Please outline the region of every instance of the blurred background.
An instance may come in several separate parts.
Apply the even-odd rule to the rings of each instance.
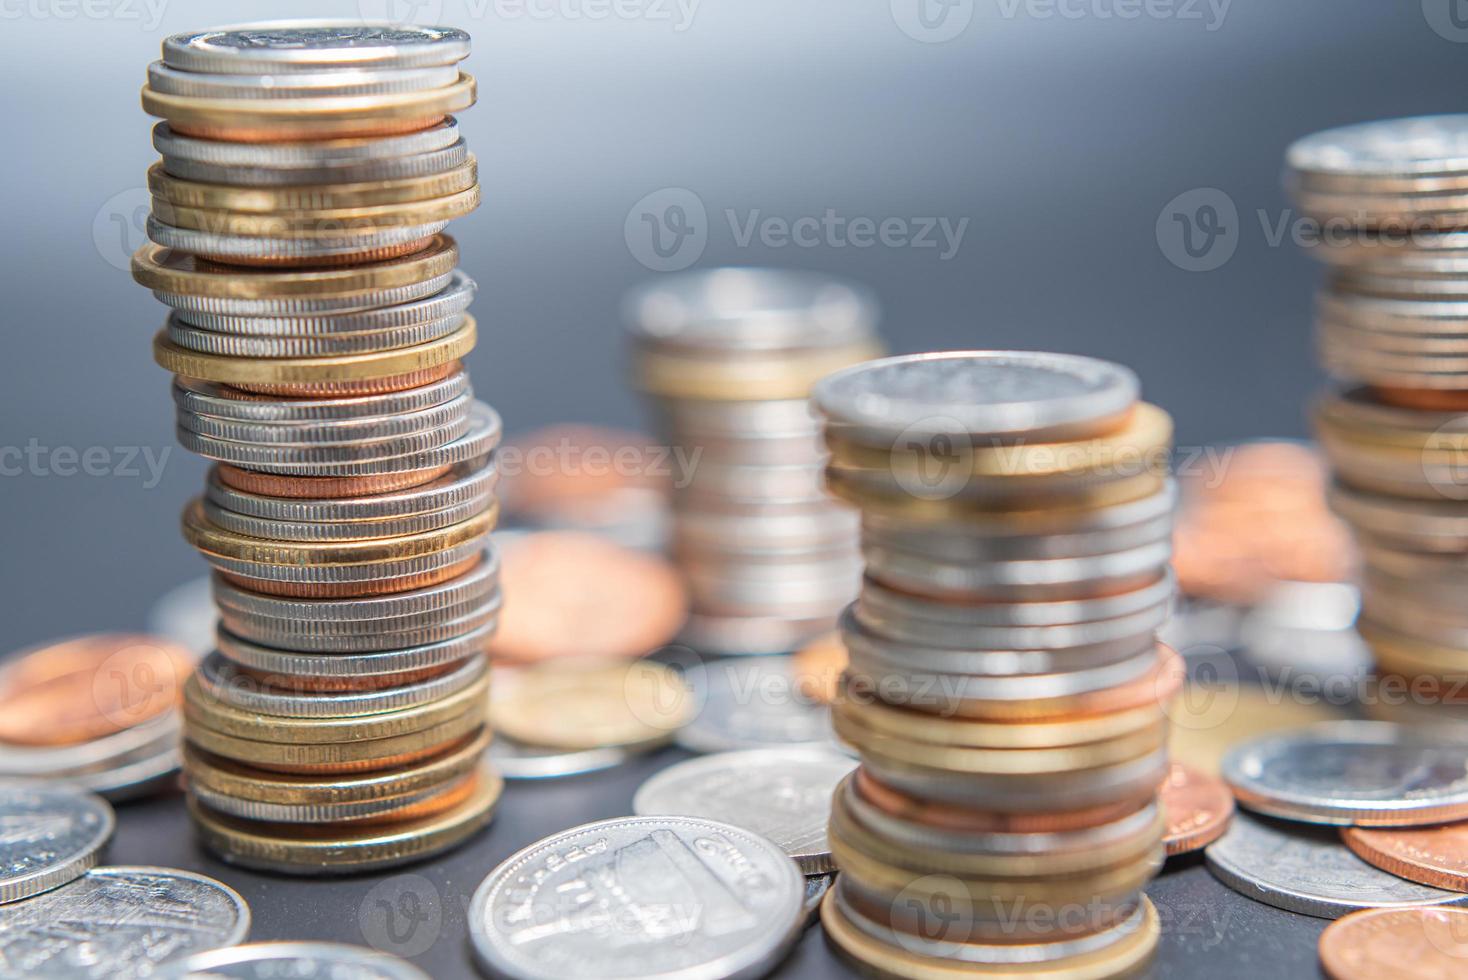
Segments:
[[[501,410],[512,433],[563,420],[641,426],[640,406],[626,386],[618,303],[626,287],[671,269],[729,264],[803,267],[847,276],[872,286],[883,304],[882,333],[892,350],[1022,347],[1097,354],[1135,367],[1150,398],[1176,415],[1180,446],[1305,433],[1304,404],[1317,383],[1309,331],[1314,265],[1292,240],[1300,227],[1279,186],[1283,149],[1297,135],[1356,120],[1459,110],[1468,21],[1457,0],[1294,0],[793,0],[455,0],[294,3],[184,0],[0,0],[0,75],[11,136],[4,155],[3,334],[0,362],[0,503],[5,518],[0,588],[8,648],[85,630],[137,627],[161,592],[205,570],[176,532],[177,513],[201,485],[204,462],[175,448],[167,375],[151,362],[149,342],[164,312],[126,273],[127,255],[143,241],[144,171],[155,158],[137,92],[164,36],[191,28],[285,16],[381,17],[458,25],[472,33],[480,102],[460,122],[479,160],[486,204],[452,229],[479,292],[480,345],[467,360],[479,393]]]

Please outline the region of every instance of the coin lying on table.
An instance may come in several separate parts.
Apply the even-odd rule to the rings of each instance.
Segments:
[[[677,736],[678,744],[692,751],[706,753],[797,745],[835,746],[829,709],[815,702],[799,684],[789,656],[750,656],[710,661],[688,675],[697,712]]]
[[[1430,826],[1398,828],[1347,827],[1340,831],[1345,844],[1362,859],[1373,865],[1400,877],[1435,887],[1468,892],[1468,824],[1454,823]]]
[[[857,764],[852,757],[816,749],[788,748],[721,753],[679,763],[647,779],[633,799],[633,812],[639,815],[680,815],[718,819],[765,836],[785,850],[807,875],[833,871],[826,834],[834,789]]]
[[[1227,829],[1235,810],[1234,799],[1227,785],[1220,780],[1179,763],[1172,763],[1168,777],[1161,788],[1160,799],[1167,821],[1164,842],[1169,857],[1200,850],[1221,836]]]
[[[250,944],[195,954],[166,967],[157,975],[160,980],[278,980],[287,976],[291,980],[428,980],[428,976],[406,960],[370,949],[337,943],[288,941]]]
[[[113,833],[115,819],[111,807],[97,796],[80,790],[28,780],[0,780],[0,864],[0,904],[14,902],[54,889],[78,878],[97,863],[101,851]]]
[[[524,744],[572,751],[617,747],[639,749],[665,744],[688,718],[690,704],[686,691],[671,669],[649,660],[626,663],[560,663],[533,667],[497,669],[489,711],[491,727]]]
[[[157,976],[160,966],[196,953],[240,943],[250,930],[250,912],[243,898],[226,885],[202,875],[162,867],[97,867],[70,884],[24,902],[0,907],[0,976],[40,980],[140,980]],[[22,964],[19,974],[4,968],[11,964]]]
[[[1468,956],[1468,910],[1445,908],[1419,908],[1415,909],[1375,909],[1352,913],[1329,926],[1320,936],[1319,947],[1322,968],[1330,980],[1411,980],[1429,977],[1451,977],[1461,975]]]
[[[559,980],[570,975],[594,975],[605,980],[655,977],[759,977],[774,967],[791,947],[804,921],[805,884],[794,863],[773,843],[748,831],[710,820],[674,817],[624,817],[584,825],[546,838],[508,858],[479,885],[469,911],[469,932],[481,967],[498,975],[527,980]],[[616,942],[607,941],[608,923],[616,923]],[[649,905],[665,913],[648,918]]]

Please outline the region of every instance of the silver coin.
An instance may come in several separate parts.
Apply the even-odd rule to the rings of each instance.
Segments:
[[[813,402],[839,435],[888,447],[900,436],[941,437],[963,434],[984,437],[1052,437],[1081,438],[1102,432],[1116,424],[1137,401],[1140,385],[1135,373],[1119,365],[1087,357],[1027,351],[972,351],[906,355],[865,362],[827,376],[813,388]]]
[[[288,187],[323,184],[346,184],[397,180],[439,175],[458,168],[474,159],[464,140],[459,139],[449,145],[433,150],[385,159],[353,160],[310,166],[277,167],[266,165],[247,167],[198,161],[165,154],[160,161],[164,170],[173,177],[194,182],[252,187]],[[250,146],[270,147],[276,144],[239,144]]]
[[[607,747],[583,750],[566,751],[529,745],[509,738],[497,732],[487,752],[487,757],[502,777],[508,780],[536,780],[560,778],[610,769],[627,762],[634,754],[624,747]]]
[[[881,635],[916,639],[922,633],[945,634],[985,627],[1054,627],[1103,621],[1132,615],[1167,605],[1176,592],[1175,577],[1170,570],[1155,582],[1130,591],[1092,598],[1047,601],[971,603],[939,601],[891,589],[870,578],[865,579],[855,609],[855,616],[865,627]]]
[[[214,810],[239,819],[292,824],[331,824],[369,819],[387,814],[399,814],[401,810],[468,787],[476,777],[472,773],[450,779],[437,785],[386,799],[372,799],[313,804],[275,804],[237,797],[216,791],[195,781],[190,783],[188,790],[191,798]]]
[[[783,465],[729,465],[700,461],[684,491],[694,497],[715,495],[739,501],[824,499],[824,465],[820,460],[807,457],[807,461]]]
[[[1406,880],[1376,868],[1352,853],[1332,830],[1258,818],[1238,812],[1224,835],[1205,849],[1206,866],[1220,881],[1247,897],[1294,912],[1330,919],[1363,908],[1400,908],[1463,903],[1468,895],[1441,890]]]
[[[832,609],[828,614],[807,618],[780,616],[723,616],[697,611],[690,615],[679,635],[678,642],[709,656],[771,655],[793,651],[806,642],[832,629],[839,609]]]
[[[459,72],[456,66],[433,66],[410,69],[380,69],[334,68],[329,70],[278,74],[230,74],[181,71],[160,62],[152,62],[147,69],[148,87],[157,93],[192,98],[242,100],[337,98],[413,93],[449,86],[458,80]]]
[[[202,414],[180,407],[176,413],[177,424],[191,432],[212,439],[245,444],[251,450],[276,453],[283,456],[291,451],[344,443],[364,447],[364,455],[372,455],[373,448],[393,440],[442,430],[466,419],[472,402],[472,395],[468,391],[437,405],[412,411],[350,419],[313,421],[241,421]]]
[[[426,240],[441,232],[449,223],[444,220],[415,225],[392,226],[366,231],[344,229],[334,235],[314,237],[282,237],[224,234],[167,224],[150,215],[146,222],[146,232],[149,239],[158,245],[197,255],[230,259],[337,259]]]
[[[1358,587],[1343,582],[1276,582],[1257,603],[1245,611],[1238,625],[1238,641],[1248,662],[1262,666],[1280,677],[1313,676],[1323,685],[1341,685],[1327,689],[1352,690],[1371,670],[1372,654],[1355,628],[1361,604]]]
[[[810,875],[805,876],[806,892],[803,908],[805,913],[807,927],[815,923],[818,918],[819,908],[823,899],[839,876],[835,872],[826,874]]]
[[[490,509],[494,502],[493,494],[485,493],[480,496],[428,513],[386,518],[372,521],[354,520],[331,522],[290,522],[265,520],[238,514],[220,507],[207,498],[203,503],[205,517],[215,525],[238,534],[280,541],[321,542],[363,540],[419,534],[458,524]]]
[[[951,662],[967,653],[979,653],[1024,651],[1077,652],[1079,659],[1090,660],[1097,655],[1104,655],[1103,647],[1130,644],[1134,639],[1153,635],[1167,620],[1171,604],[1165,599],[1149,607],[1113,618],[1052,625],[1026,626],[981,626],[945,623],[910,617],[878,619],[875,623],[865,614],[860,599],[843,618],[849,629],[870,637],[871,642],[885,656],[910,654],[914,646],[920,648],[913,661],[931,664]]]
[[[451,283],[452,271],[414,283],[334,296],[329,294],[256,299],[202,296],[153,289],[154,298],[173,309],[233,316],[287,316],[350,313],[385,306],[393,306],[416,301],[440,292]]]
[[[802,549],[825,552],[850,548],[854,553],[859,531],[859,516],[855,511],[829,504],[817,504],[803,507],[787,507],[756,505],[731,512],[723,512],[681,508],[675,513],[673,530],[676,547],[686,550],[727,550],[745,554],[794,551]]]
[[[1330,279],[1331,290],[1346,294],[1359,294],[1375,298],[1451,302],[1468,302],[1468,281],[1462,276],[1416,276],[1379,274],[1371,271],[1351,269],[1347,270],[1335,270]]]
[[[394,460],[435,451],[463,439],[471,424],[468,412],[460,408],[457,417],[428,430],[384,438],[331,444],[247,443],[202,434],[180,424],[174,428],[179,441],[187,450],[212,460],[269,473],[293,472],[308,467],[313,475],[344,475],[335,468],[362,465],[383,465],[382,460]],[[429,413],[441,411],[430,408]]]
[[[812,745],[830,747],[834,737],[828,708],[815,702],[798,686],[789,656],[758,656],[708,662],[685,673],[697,709],[693,718],[676,735],[677,744],[696,752],[709,753],[749,749]]]
[[[969,666],[1009,665],[1016,667],[1047,663],[1044,651],[1000,652],[1002,656],[992,661],[970,659],[958,662],[956,669],[945,672],[901,657],[885,658],[865,637],[842,633],[850,656],[847,678],[857,691],[883,692],[883,699],[898,703],[906,702],[933,712],[953,712],[965,701],[1015,701],[1075,697],[1122,685],[1145,675],[1157,662],[1156,643],[1149,637],[1142,637],[1135,646],[1119,645],[1098,663],[1058,672],[1039,673],[979,674],[964,670]],[[983,658],[983,653],[974,653],[971,658]]]
[[[359,334],[377,332],[447,320],[466,311],[477,292],[477,284],[458,268],[450,273],[451,281],[445,290],[414,302],[337,315],[266,317],[242,317],[183,311],[174,312],[172,319],[206,331],[255,338],[280,337],[331,337],[342,334]]]
[[[111,836],[116,822],[111,807],[100,798],[82,791],[30,781],[0,780],[0,905],[37,895],[73,881],[97,863],[100,852]]]
[[[390,620],[345,624],[355,629],[328,632],[296,626],[280,626],[278,621],[266,621],[225,610],[220,611],[222,624],[231,632],[257,644],[310,653],[370,653],[431,644],[454,638],[498,620],[501,594],[496,590],[491,596],[430,615],[406,617],[399,621]],[[389,626],[403,626],[398,629],[388,629]]]
[[[403,959],[367,948],[327,942],[284,941],[250,944],[193,955],[169,965],[157,974],[158,980],[329,980],[429,980],[429,976]]]
[[[1035,629],[957,631],[936,638],[947,642],[932,644],[927,637],[915,639],[878,636],[862,628],[848,608],[839,622],[854,676],[904,676],[936,680],[952,675],[974,675],[959,682],[954,691],[1000,690],[986,685],[990,679],[1044,678],[1044,684],[1058,684],[1063,676],[1125,663],[1130,674],[1134,660],[1155,654],[1156,630],[1164,617],[1154,616],[1120,622],[1107,636],[1098,632],[1087,637],[1084,627],[1047,627]],[[1016,639],[1027,642],[1013,644],[991,640]]]
[[[623,304],[624,315],[633,336],[643,343],[711,351],[765,351],[832,347],[862,342],[871,336],[877,316],[876,301],[861,287],[817,274],[780,269],[722,268],[661,277],[628,293]]]
[[[176,788],[181,761],[178,739],[177,736],[146,754],[139,754],[116,760],[103,770],[71,774],[57,774],[55,781],[96,793],[112,803],[128,802]]]
[[[1367,493],[1336,483],[1329,489],[1328,500],[1333,511],[1356,530],[1411,551],[1456,554],[1468,552],[1468,516],[1461,503],[1454,501],[1415,501]]]
[[[194,414],[258,423],[341,421],[418,411],[448,402],[470,391],[468,376],[462,369],[436,382],[406,390],[372,395],[318,399],[254,397],[240,397],[238,392],[226,393],[225,386],[175,376],[173,397],[177,408]]]
[[[1374,825],[1387,825],[1395,818],[1406,824],[1433,822],[1430,815],[1438,810],[1448,814],[1441,819],[1459,819],[1468,807],[1468,745],[1442,741],[1405,727],[1385,722],[1326,722],[1288,733],[1264,736],[1234,746],[1222,760],[1222,774],[1235,791],[1240,804],[1263,813],[1311,823],[1351,825],[1371,813]]]
[[[350,565],[314,565],[272,564],[224,557],[204,552],[200,552],[212,568],[242,579],[274,583],[342,585],[381,582],[404,577],[420,575],[456,566],[473,558],[486,547],[490,537],[488,533],[438,552],[387,562]]]
[[[200,657],[213,648],[218,616],[211,597],[209,575],[190,580],[168,591],[151,606],[146,619],[146,632],[166,638]]]
[[[218,575],[213,582],[213,596],[221,609],[244,613],[263,620],[303,621],[323,626],[328,631],[338,624],[411,618],[421,614],[454,608],[484,600],[497,589],[500,566],[498,547],[486,548],[483,561],[461,575],[443,582],[415,589],[383,595],[345,599],[306,599],[268,595],[240,589]]]
[[[223,629],[219,629],[217,639],[219,652],[234,663],[260,672],[315,677],[377,676],[412,672],[453,664],[482,652],[493,633],[494,624],[490,623],[455,637],[430,644],[393,650],[355,654],[314,654],[275,649],[254,644]]]
[[[916,532],[905,530],[895,533],[883,527],[864,524],[861,539],[870,546],[899,553],[917,554],[947,562],[1055,561],[1086,558],[1127,551],[1169,540],[1174,527],[1170,509],[1143,521],[1101,530],[1070,533],[996,537],[956,533],[954,528],[942,525]]]
[[[789,854],[806,874],[821,874],[833,870],[826,832],[834,789],[857,764],[850,756],[800,748],[721,753],[679,763],[652,776],[641,785],[633,799],[633,812],[638,815],[680,815],[722,820],[768,838]]]
[[[75,745],[31,747],[8,744],[0,755],[0,777],[44,778],[60,773],[90,772],[105,768],[119,759],[155,746],[160,740],[176,738],[179,718],[172,712],[167,713],[110,735]]]
[[[1316,133],[1296,141],[1286,151],[1286,162],[1293,170],[1347,176],[1373,176],[1453,174],[1468,171],[1468,115],[1441,115],[1393,119],[1352,125]]]
[[[1064,600],[1130,586],[1140,580],[1154,580],[1166,573],[1172,553],[1170,535],[1161,540],[1120,552],[1072,558],[983,562],[941,561],[925,556],[893,550],[863,539],[862,546],[867,576],[908,592],[1005,601],[1035,601]]]
[[[469,55],[470,41],[468,34],[455,28],[419,26],[392,22],[360,22],[321,20],[292,20],[256,23],[174,35],[165,39],[162,47],[163,61],[172,67],[191,72],[234,73],[306,71],[327,68],[406,68],[454,64]]]
[[[794,863],[773,843],[739,828],[709,820],[673,817],[625,817],[588,824],[547,838],[515,854],[493,871],[476,890],[469,914],[470,933],[479,962],[489,972],[522,980],[554,980],[634,978],[641,980],[708,980],[761,977],[778,963],[795,940],[804,917],[805,884]]]
[[[401,491],[366,497],[346,498],[284,498],[244,492],[227,486],[219,478],[217,470],[211,470],[207,480],[206,499],[220,508],[242,517],[283,524],[347,524],[384,522],[394,519],[436,514],[466,504],[492,498],[498,479],[498,471],[490,457],[460,465],[454,471],[427,484]]]
[[[685,444],[695,446],[707,439],[751,438],[766,435],[781,437],[805,435],[819,436],[822,430],[821,419],[813,413],[808,399],[713,401],[662,397],[651,407],[666,429],[689,437]]]
[[[167,322],[167,338],[178,346],[189,350],[218,356],[271,358],[276,357],[320,357],[372,353],[429,343],[453,333],[463,326],[463,316],[454,315],[431,321],[361,333],[340,333],[317,336],[276,336],[256,337],[217,333],[196,328],[182,322],[176,313]]]
[[[165,122],[156,123],[152,131],[153,147],[163,156],[228,168],[316,168],[386,161],[444,149],[461,141],[457,120],[450,115],[437,125],[411,133],[365,138],[343,138],[297,142],[243,143],[199,138],[177,133]]]
[[[36,898],[0,908],[0,980],[139,980],[157,976],[160,967],[198,952],[239,943],[249,932],[250,912],[243,898],[227,886],[202,875],[162,867],[95,867],[79,879]]]

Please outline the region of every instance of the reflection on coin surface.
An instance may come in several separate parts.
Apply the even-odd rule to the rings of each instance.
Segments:
[[[1334,722],[1284,734],[1267,736],[1236,746],[1223,760],[1223,773],[1241,804],[1267,814],[1315,823],[1396,826],[1436,823],[1468,817],[1468,745],[1449,743],[1388,722]]]
[[[97,863],[99,853],[112,834],[115,822],[111,807],[100,798],[80,790],[25,781],[0,781],[0,904],[27,898],[71,882]]]
[[[796,681],[790,656],[756,656],[712,661],[687,673],[697,714],[677,735],[678,744],[689,750],[706,753],[807,744],[832,747],[835,741],[828,708],[815,703]]]
[[[1441,174],[1468,169],[1468,115],[1442,115],[1392,119],[1349,125],[1309,135],[1295,142],[1287,149],[1287,163],[1296,170],[1345,175],[1385,175]]]
[[[791,748],[722,753],[673,765],[644,782],[633,799],[633,812],[639,815],[680,815],[718,819],[760,834],[780,846],[808,875],[831,870],[826,831],[834,788],[857,764],[849,757],[813,749]]]
[[[1468,910],[1444,908],[1419,908],[1415,909],[1378,909],[1361,911],[1342,918],[1328,927],[1320,936],[1319,947],[1322,969],[1331,980],[1415,980],[1461,976],[1468,967]]]
[[[647,978],[690,980],[759,976],[771,969],[792,943],[804,917],[805,884],[794,863],[775,844],[739,828],[703,819],[671,817],[627,817],[597,822],[553,835],[515,854],[493,871],[476,890],[469,915],[471,938],[482,966],[495,974],[528,980]]]
[[[0,908],[0,980],[136,980],[156,976],[159,966],[195,953],[239,943],[249,931],[250,913],[242,897],[225,885],[204,876],[177,870],[147,867],[99,867],[67,885],[27,901]]]
[[[427,975],[405,960],[366,948],[327,942],[273,942],[252,944],[196,954],[170,965],[158,974],[160,980],[428,980]]]
[[[1225,832],[1235,808],[1232,793],[1222,781],[1179,763],[1173,763],[1160,792],[1160,799],[1167,821],[1164,839],[1168,857],[1198,850],[1215,840]]]
[[[1373,867],[1352,854],[1329,829],[1266,819],[1240,813],[1235,815],[1228,832],[1204,851],[1211,872],[1231,888],[1255,900],[1303,914],[1332,919],[1355,909],[1450,904],[1468,901],[1468,895],[1446,891],[1410,882]]]
[[[469,54],[469,36],[459,29],[399,24],[296,20],[259,23],[174,35],[163,41],[164,63],[181,70],[211,73],[283,72],[327,68],[404,68],[453,64]]]
[[[1468,892],[1468,823],[1455,823],[1420,827],[1388,828],[1347,827],[1342,830],[1342,837],[1347,846],[1368,863],[1403,878],[1435,887]]]

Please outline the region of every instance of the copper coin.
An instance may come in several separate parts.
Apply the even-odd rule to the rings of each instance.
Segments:
[[[368,496],[400,491],[426,484],[445,475],[453,467],[445,466],[400,473],[358,477],[302,477],[262,473],[220,463],[216,468],[221,481],[232,489],[247,493],[268,496],[311,499],[333,499]]]
[[[566,658],[596,659],[640,657],[670,642],[684,623],[688,601],[687,592],[676,570],[661,558],[615,544],[607,539],[580,532],[538,532],[509,540],[502,548],[500,580],[506,595],[515,597],[506,603],[489,648],[492,656],[501,660],[529,662]]]
[[[1348,847],[1365,861],[1396,876],[1438,888],[1468,893],[1468,822],[1415,827],[1389,828],[1347,827],[1340,832]]]
[[[1468,975],[1468,910],[1436,906],[1400,909],[1364,909],[1342,917],[1326,928],[1319,940],[1319,953],[1323,970],[1331,980],[1450,980]]]
[[[254,127],[219,125],[170,121],[169,125],[174,132],[203,139],[250,143],[314,141],[324,139],[381,137],[414,132],[438,125],[445,118],[441,116],[400,119],[368,119],[352,125],[341,125],[337,128],[307,123],[266,127]]]
[[[234,671],[251,679],[259,690],[279,692],[364,692],[404,686],[444,675],[465,666],[462,660],[438,666],[386,674],[367,675],[331,676],[297,675],[266,672],[236,664],[231,666]]]
[[[1455,390],[1417,389],[1372,386],[1371,391],[1380,401],[1390,405],[1429,411],[1444,411],[1455,412],[1468,410],[1468,391]]]
[[[674,460],[647,435],[588,425],[560,425],[538,430],[503,445],[498,452],[502,479],[498,491],[505,511],[534,523],[586,527],[607,526],[626,518],[630,512],[661,511],[673,475]]]
[[[387,377],[349,381],[309,382],[282,384],[238,384],[233,387],[253,393],[291,397],[314,398],[331,398],[345,396],[382,394],[409,389],[436,382],[462,369],[461,361],[454,360],[438,366]]]
[[[836,700],[839,691],[841,675],[848,663],[848,654],[839,632],[834,631],[816,638],[801,648],[793,655],[791,668],[798,690],[803,694],[821,703],[830,704]]]
[[[216,254],[205,252],[196,253],[202,258],[218,265],[255,268],[316,267],[328,267],[389,260],[421,251],[432,243],[433,235],[397,244],[373,247],[340,254],[312,256],[270,255],[255,256]]]
[[[181,703],[181,688],[193,669],[194,659],[189,651],[160,637],[137,634],[99,634],[74,638],[19,653],[0,672],[0,741],[33,746],[77,745],[151,721]]]
[[[229,582],[242,588],[277,596],[296,598],[351,598],[384,595],[432,586],[456,577],[472,569],[481,559],[480,555],[474,555],[462,561],[437,570],[373,581],[338,583],[293,583],[255,579],[221,571],[219,574]]]
[[[1235,805],[1231,791],[1221,779],[1205,774],[1180,763],[1173,763],[1161,789],[1160,798],[1166,820],[1164,842],[1168,857],[1198,850],[1220,837],[1228,827]]]

